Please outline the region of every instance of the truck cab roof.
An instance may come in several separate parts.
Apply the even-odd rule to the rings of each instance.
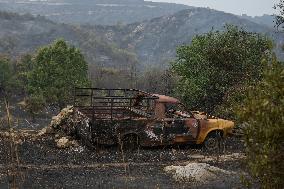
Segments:
[[[159,98],[155,100],[158,102],[163,103],[168,103],[177,104],[181,102],[177,99],[173,97],[162,95],[156,94],[152,94],[157,97]]]

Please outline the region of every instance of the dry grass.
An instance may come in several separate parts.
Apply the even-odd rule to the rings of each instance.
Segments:
[[[14,189],[18,189],[20,186],[19,180],[24,181],[24,176],[21,171],[19,165],[20,165],[20,161],[18,151],[18,144],[16,141],[16,133],[14,132],[12,116],[10,113],[10,108],[9,103],[6,97],[4,97],[5,106],[6,114],[6,123],[8,127],[8,135],[10,143],[9,146],[9,150],[6,155],[8,156],[6,164],[10,166],[7,166],[7,171],[6,171],[8,179],[8,188]]]

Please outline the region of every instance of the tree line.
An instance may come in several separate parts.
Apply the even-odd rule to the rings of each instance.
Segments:
[[[25,108],[33,117],[45,107],[50,106],[60,109],[67,105],[72,103],[74,87],[100,87],[109,88],[113,87],[118,88],[139,88],[151,92],[168,93],[171,83],[169,77],[168,71],[161,68],[147,68],[143,71],[138,70],[134,55],[127,54],[125,57],[126,61],[125,65],[129,65],[122,70],[121,65],[117,67],[104,66],[97,63],[92,64],[88,64],[80,50],[69,44],[63,39],[58,39],[51,44],[41,47],[33,54],[26,54],[13,61],[8,55],[0,55],[0,97],[4,97],[17,96],[24,99],[24,104]],[[167,86],[162,84],[167,82]]]

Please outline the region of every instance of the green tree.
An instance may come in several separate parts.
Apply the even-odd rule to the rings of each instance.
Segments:
[[[229,90],[240,88],[248,83],[254,82],[260,80],[262,71],[262,64],[260,63],[263,58],[271,54],[272,42],[265,37],[254,33],[250,33],[233,26],[227,26],[223,32],[217,31],[212,31],[206,34],[196,36],[192,41],[191,45],[186,45],[182,46],[177,49],[177,59],[173,62],[172,67],[175,73],[179,76],[179,80],[177,88],[177,93],[190,108],[198,109],[212,113],[216,107],[221,105],[226,97]]]
[[[24,92],[25,93],[27,92],[28,80],[28,76],[29,72],[33,69],[32,65],[33,67],[32,55],[28,54],[24,54],[26,55],[21,56],[19,60],[17,61],[16,68],[16,77],[19,83],[19,87],[20,91]]]
[[[72,47],[68,46],[64,40],[57,40],[52,44],[48,46],[43,47],[39,49],[33,61],[32,70],[28,75],[28,90],[30,97],[33,97],[33,99],[41,99],[41,102],[45,102],[48,104],[52,104],[56,105],[60,108],[64,107],[67,103],[71,101],[74,87],[80,87],[89,85],[88,74],[88,66],[84,58],[79,49]],[[38,94],[41,97],[37,97]]]
[[[7,95],[7,93],[11,92],[16,85],[17,85],[17,81],[15,77],[14,76],[14,71],[12,63],[10,59],[4,56],[1,56],[0,59],[0,95]]]
[[[284,121],[284,64],[281,62],[277,62],[276,58],[273,58],[272,63],[265,62],[266,67],[263,80],[257,85],[249,88],[249,89],[246,93],[246,97],[242,105],[238,106],[236,110],[240,122],[246,124],[245,135],[245,139],[247,159],[247,163],[253,176],[259,180],[263,188],[284,188],[284,179],[283,181],[284,173]]]

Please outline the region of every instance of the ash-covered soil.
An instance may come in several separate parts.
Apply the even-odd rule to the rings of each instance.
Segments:
[[[204,152],[202,148],[194,146],[174,146],[155,148],[142,148],[133,152],[123,152],[116,146],[89,148],[82,146],[64,149],[57,148],[53,137],[48,135],[36,138],[22,138],[17,147],[18,162],[11,166],[11,156],[8,155],[10,142],[7,138],[0,138],[0,188],[7,188],[15,183],[19,188],[194,188],[188,183],[175,181],[171,176],[163,171],[165,166],[174,165],[185,165],[190,162],[205,162],[211,165],[230,171],[241,173],[245,170],[243,164],[243,144],[239,139],[234,137],[227,139],[225,152],[221,156],[217,153],[209,154]],[[217,182],[210,185],[197,186],[200,188],[242,188],[239,176],[221,184]],[[7,170],[14,170],[14,172],[8,176]]]

